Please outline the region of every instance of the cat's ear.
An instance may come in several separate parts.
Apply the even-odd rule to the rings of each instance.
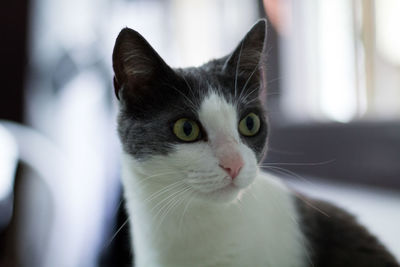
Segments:
[[[146,40],[137,32],[129,28],[124,28],[117,37],[112,56],[114,73],[114,87],[116,96],[119,100],[121,96],[121,89],[131,96],[138,94],[151,84],[154,81],[165,73],[171,71],[171,70],[168,66]]]
[[[253,26],[239,43],[235,50],[230,55],[225,62],[222,70],[231,74],[229,75],[239,76],[243,77],[248,83],[245,87],[250,88],[259,86],[259,92],[261,99],[266,91],[266,52],[265,50],[266,46],[267,24],[266,19],[261,19],[253,25]]]

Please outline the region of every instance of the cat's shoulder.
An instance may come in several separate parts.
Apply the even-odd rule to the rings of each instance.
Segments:
[[[327,267],[332,266],[343,266],[384,267],[399,266],[395,259],[379,241],[376,237],[372,234],[363,226],[359,224],[356,217],[343,209],[329,202],[310,198],[300,194],[294,194],[294,199],[298,212],[301,227],[304,234],[309,243],[312,260],[315,267],[322,266]]]

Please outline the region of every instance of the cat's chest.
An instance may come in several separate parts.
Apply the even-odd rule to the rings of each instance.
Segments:
[[[146,266],[150,266],[149,262],[153,261],[154,266],[283,266],[303,266],[305,255],[302,236],[295,221],[295,217],[290,200],[287,196],[273,190],[260,190],[253,186],[242,200],[234,205],[212,210],[194,207],[185,213],[183,219],[177,208],[177,213],[164,221],[160,233],[150,232],[142,237],[135,245],[140,246],[138,253],[146,258]],[[153,255],[145,253],[144,247],[149,250],[157,251],[157,261]],[[156,242],[152,243],[149,238],[153,233]],[[136,232],[142,231],[136,228]]]
[[[247,221],[244,217],[239,217],[232,214],[225,213],[219,215],[225,215],[224,219],[214,220],[213,216],[206,217],[202,219],[196,216],[191,217],[188,215],[184,223],[183,229],[177,231],[173,228],[166,234],[159,245],[159,250],[162,254],[162,261],[171,265],[180,266],[187,266],[188,263],[194,264],[193,266],[197,266],[196,264],[203,266],[245,266],[247,263],[260,261],[263,257],[264,252],[261,246],[256,246],[265,238],[265,234],[260,226]],[[207,222],[203,221],[207,217]]]

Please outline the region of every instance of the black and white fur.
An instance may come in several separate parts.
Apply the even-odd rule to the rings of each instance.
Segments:
[[[130,219],[135,266],[322,266],[398,266],[394,259],[375,238],[355,222],[349,214],[329,204],[311,200],[303,201],[272,175],[260,172],[259,165],[267,148],[268,123],[263,109],[266,89],[265,56],[266,22],[261,20],[253,26],[231,55],[207,63],[198,68],[172,69],[160,57],[139,33],[127,28],[122,30],[117,39],[113,55],[115,93],[120,101],[118,128],[123,149],[122,176],[127,209]],[[202,138],[195,142],[186,143],[179,140],[172,131],[173,123],[180,118],[191,118],[201,126]],[[219,155],[229,155],[230,150],[240,154],[245,164],[236,179],[231,179],[218,163]],[[260,132],[255,136],[249,137],[242,136],[238,130],[238,122],[251,111],[261,118]]]

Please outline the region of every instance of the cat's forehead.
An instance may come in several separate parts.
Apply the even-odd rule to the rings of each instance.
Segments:
[[[198,115],[199,119],[203,126],[207,131],[210,138],[215,139],[218,134],[228,136],[238,142],[239,138],[237,127],[238,116],[236,107],[234,103],[229,101],[221,94],[216,91],[211,90],[209,94],[202,100],[200,107],[198,111]]]
[[[219,89],[223,83],[223,79],[219,76],[219,69],[209,63],[199,67],[195,67],[175,69],[175,72],[185,81],[184,85],[188,87],[191,90],[200,91],[202,96],[208,95],[211,91],[215,91]]]
[[[215,98],[210,96],[218,95],[219,98],[223,98],[229,102],[234,102],[238,104],[248,96],[258,96],[258,91],[251,88],[247,82],[247,76],[243,76],[242,73],[227,73],[222,70],[221,60],[213,60],[199,67],[195,67],[175,70],[176,72],[185,82],[182,90],[188,93],[188,97],[195,98],[198,103],[202,103],[205,100]]]

